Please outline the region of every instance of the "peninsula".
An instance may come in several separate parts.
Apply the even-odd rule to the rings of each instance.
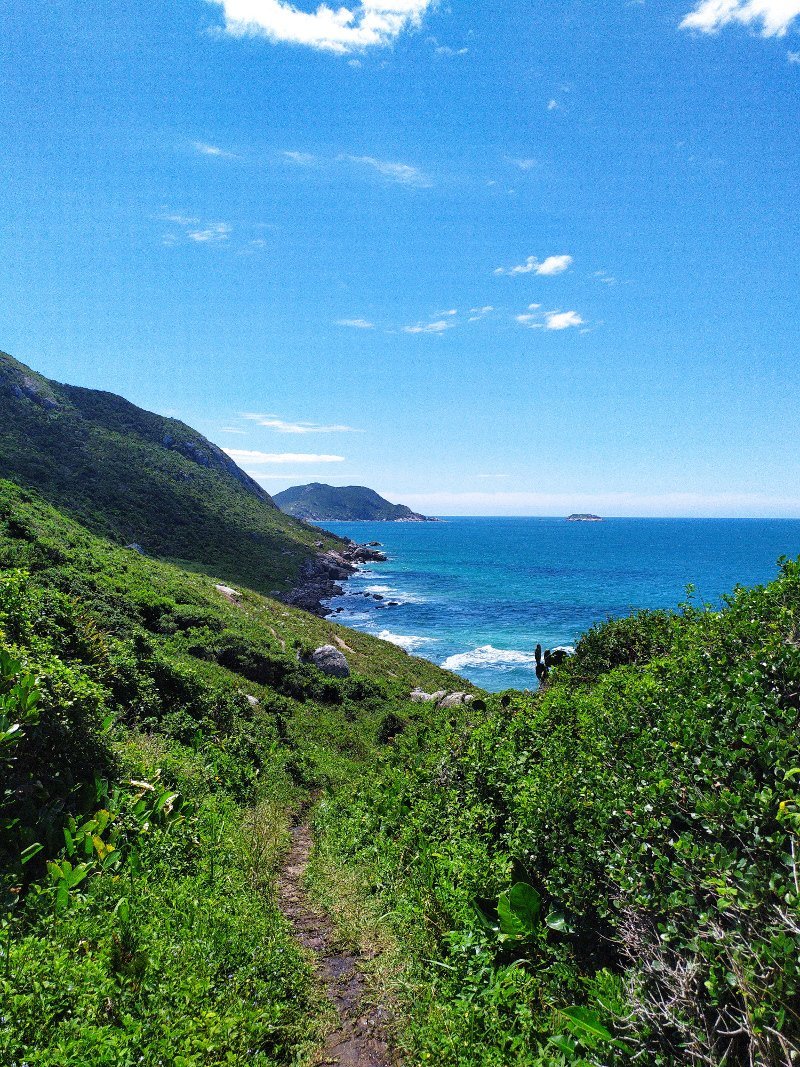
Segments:
[[[317,482],[289,488],[275,495],[273,500],[284,513],[311,522],[340,521],[374,521],[415,522],[438,521],[413,511],[405,505],[393,504],[371,489],[361,486],[351,486],[337,487]]]

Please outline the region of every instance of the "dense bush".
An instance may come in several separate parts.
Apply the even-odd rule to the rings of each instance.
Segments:
[[[490,702],[489,714],[433,731],[399,734],[389,766],[368,785],[323,807],[319,816],[329,852],[351,863],[357,858],[418,955],[416,1048],[445,1064],[538,1063],[563,1055],[605,1065],[635,1057],[645,1063],[788,1064],[800,1055],[800,905],[796,856],[800,686],[800,565],[786,562],[780,579],[764,589],[739,590],[721,613],[686,608],[682,615],[646,614],[592,630],[579,645],[574,663],[559,671],[541,696]],[[440,968],[431,991],[430,956]],[[514,899],[528,902],[514,918]]]

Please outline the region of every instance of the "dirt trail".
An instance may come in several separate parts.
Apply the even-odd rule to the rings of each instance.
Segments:
[[[365,980],[359,966],[358,955],[338,950],[336,932],[330,920],[310,904],[302,883],[313,841],[309,826],[305,823],[292,828],[292,843],[277,885],[279,906],[291,924],[296,938],[303,947],[316,955],[315,969],[340,1018],[336,1029],[328,1035],[322,1052],[314,1062],[319,1065],[340,1065],[344,1067],[396,1067],[398,1061],[391,1051],[385,1037],[386,1017],[381,1009],[364,1003]]]

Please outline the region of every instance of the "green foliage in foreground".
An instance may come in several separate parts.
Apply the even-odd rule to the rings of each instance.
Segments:
[[[786,563],[778,580],[764,589],[738,590],[722,612],[646,613],[594,629],[540,695],[506,694],[448,710],[408,702],[410,688],[464,688],[464,682],[391,646],[246,591],[232,604],[206,576],[144,558],[89,533],[25,491],[0,484],[0,1064],[196,1066],[301,1064],[313,1057],[328,1009],[274,902],[273,888],[293,811],[319,795],[314,886],[353,933],[365,915],[395,952],[381,991],[397,1009],[398,1038],[411,1063],[466,1067],[653,1064],[788,1065],[796,1061],[800,1036],[800,918],[797,857],[800,828],[800,564]],[[331,641],[345,644],[352,677],[331,680],[303,661],[304,650]]]
[[[385,719],[410,728],[422,709],[406,699],[413,685],[455,688],[456,678],[395,648],[245,591],[233,604],[206,577],[153,561],[96,537],[17,487],[0,482],[0,1018],[0,1064],[66,1067],[173,1064],[178,1067],[301,1063],[317,1042],[327,1009],[273,899],[274,882],[293,810],[311,793],[348,784],[386,747]],[[298,659],[298,652],[336,639],[347,641],[352,677],[332,680]]]
[[[544,694],[490,699],[487,713],[403,735],[374,778],[322,804],[317,819],[327,863],[362,867],[364,901],[377,896],[377,908],[404,949],[406,968],[394,991],[413,1018],[408,1040],[412,1060],[448,1065],[681,1063],[789,1065],[800,1057],[800,915],[798,834],[800,819],[800,564],[786,563],[779,579],[765,588],[737,591],[720,613],[686,607],[681,614],[646,613],[597,628],[584,637],[573,660],[557,670]]]

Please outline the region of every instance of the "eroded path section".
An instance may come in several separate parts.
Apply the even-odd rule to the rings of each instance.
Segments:
[[[324,1049],[315,1062],[319,1065],[340,1065],[344,1067],[396,1067],[398,1060],[393,1054],[386,1039],[386,1017],[380,1008],[365,1003],[365,980],[359,966],[359,956],[338,949],[336,932],[330,920],[310,903],[302,884],[313,842],[308,823],[302,823],[292,829],[292,841],[278,885],[278,903],[289,921],[300,944],[315,955],[315,968],[339,1017],[338,1027],[328,1035]]]

